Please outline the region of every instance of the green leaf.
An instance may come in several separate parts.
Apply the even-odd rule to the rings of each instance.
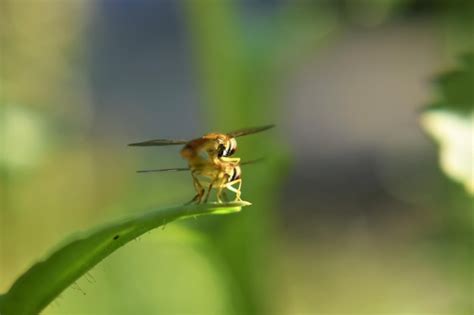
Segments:
[[[474,145],[473,141],[474,129],[474,111],[468,115],[462,115],[454,111],[443,109],[428,111],[421,116],[421,123],[426,132],[438,143],[440,167],[449,177],[463,185],[469,194],[474,195],[474,176],[473,172],[474,158]]]
[[[439,75],[435,82],[436,83],[440,93],[440,99],[435,103],[437,104],[428,108],[429,109],[446,109],[457,112],[461,114],[468,114],[474,110],[474,52],[469,52],[460,57],[461,62],[460,67],[457,68]]]
[[[231,213],[240,211],[242,207],[250,204],[246,202],[235,202],[224,204],[211,204],[180,206],[155,210],[100,227],[84,235],[75,237],[58,248],[46,259],[35,264],[21,276],[17,280],[6,294],[0,296],[0,314],[5,315],[13,314],[18,315],[37,314],[52,301],[65,289],[89,270],[120,247],[141,235],[153,229],[178,219],[207,214],[220,214]]]
[[[439,162],[442,170],[452,179],[464,185],[465,189],[469,194],[474,195],[474,175],[472,171],[472,166],[474,162],[474,145],[472,141],[474,132],[474,52],[469,52],[460,58],[460,65],[454,69],[439,75],[435,81],[438,88],[438,99],[431,105],[427,107],[420,120],[422,126],[428,134],[438,142],[439,146]]]

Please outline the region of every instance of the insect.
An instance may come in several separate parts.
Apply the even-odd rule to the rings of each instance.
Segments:
[[[189,168],[154,170],[149,171],[190,170],[194,185],[197,195],[190,201],[199,203],[203,201],[207,202],[212,188],[217,190],[216,194],[218,202],[222,203],[222,196],[225,195],[224,189],[230,190],[236,194],[235,201],[240,201],[242,180],[241,177],[240,158],[232,157],[237,149],[237,143],[236,138],[242,136],[256,133],[267,130],[274,127],[274,125],[267,125],[265,126],[242,129],[227,133],[208,133],[199,138],[188,140],[180,140],[158,139],[129,144],[131,146],[153,146],[184,145],[180,152],[182,156],[188,163]],[[209,182],[206,189],[203,184],[203,178]],[[237,189],[233,185],[238,185]]]
[[[226,161],[215,164],[209,163],[200,165],[194,168],[171,168],[161,169],[139,170],[138,173],[162,172],[171,171],[191,171],[191,175],[193,178],[193,183],[197,193],[196,196],[188,203],[197,202],[195,203],[207,202],[212,189],[216,189],[216,196],[218,203],[223,203],[223,198],[227,199],[225,189],[226,189],[235,193],[235,201],[242,201],[241,196],[241,190],[242,180],[241,176],[242,172],[240,166],[259,162],[264,159],[258,159],[242,162]],[[208,181],[207,189],[204,187],[202,177]],[[233,186],[237,184],[237,188]]]
[[[204,163],[209,159],[212,163],[216,164],[220,161],[237,162],[241,159],[229,157],[237,151],[237,142],[235,138],[264,131],[274,127],[274,125],[267,125],[265,126],[242,129],[227,133],[209,133],[202,136],[202,137],[190,140],[180,140],[158,139],[129,144],[129,146],[156,146],[179,145],[184,145],[180,153],[183,158],[188,161],[190,167]]]

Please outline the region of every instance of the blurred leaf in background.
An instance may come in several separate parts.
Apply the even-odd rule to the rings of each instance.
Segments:
[[[444,48],[450,58],[470,52],[474,51],[474,41],[473,37],[474,21],[473,17],[474,13],[474,2],[467,0],[461,0],[457,1],[435,1],[433,5],[434,6],[440,9],[439,20],[440,31],[444,34]]]
[[[422,124],[425,129],[439,144],[440,164],[444,172],[454,180],[463,184],[467,192],[474,196],[474,139],[474,53],[468,53],[460,58],[460,64],[457,69],[451,71],[441,75],[436,81],[438,92],[438,99],[435,104],[427,108],[421,119]]]

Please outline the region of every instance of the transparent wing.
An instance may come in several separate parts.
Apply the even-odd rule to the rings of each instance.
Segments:
[[[145,173],[160,172],[179,171],[188,171],[191,169],[187,167],[184,168],[170,168],[158,169],[142,170],[138,170],[137,173]],[[245,161],[240,163],[240,165],[246,165],[258,163],[263,161],[265,159],[263,158],[259,158],[257,159]]]
[[[268,125],[264,126],[249,128],[242,129],[227,133],[227,135],[234,137],[238,137],[242,136],[256,133],[264,131],[272,128],[276,126],[272,124],[273,125]]]
[[[138,170],[137,173],[144,173],[159,172],[176,171],[187,171],[190,169],[188,168],[167,168],[165,169],[158,169],[142,170]]]
[[[252,160],[245,161],[240,163],[240,165],[247,165],[252,164],[259,163],[265,160],[265,158],[261,157],[263,158],[259,158]]]
[[[183,140],[176,140],[160,139],[156,139],[154,140],[150,140],[142,142],[132,143],[128,145],[131,146],[159,146],[176,145],[180,145],[185,144],[189,141]]]

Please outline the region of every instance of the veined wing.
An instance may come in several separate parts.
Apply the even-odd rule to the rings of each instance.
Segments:
[[[272,128],[276,126],[273,124],[270,125],[267,125],[258,127],[248,128],[242,129],[227,133],[227,135],[231,136],[232,137],[238,137],[242,136],[256,133],[264,131]]]
[[[137,173],[146,173],[159,172],[178,171],[189,171],[190,169],[189,167],[186,167],[182,168],[170,168],[158,169],[142,170],[138,170]],[[258,163],[264,160],[264,158],[259,158],[257,159],[245,161],[240,163],[240,165],[247,165],[251,164]]]
[[[131,146],[159,146],[176,145],[180,145],[188,143],[188,141],[184,140],[176,140],[160,139],[156,139],[154,140],[150,140],[142,142],[132,143],[128,145]]]
[[[265,160],[265,158],[256,158],[258,159],[244,161],[239,163],[241,165],[247,165],[252,164],[259,163]]]
[[[159,172],[176,171],[187,171],[191,169],[187,168],[174,168],[158,169],[142,170],[138,170],[137,173],[142,173]]]
[[[128,146],[158,146],[177,145],[181,145],[185,144],[189,142],[189,140],[180,140],[160,139],[153,139],[155,140],[150,140],[142,142],[132,143]],[[261,126],[259,127],[241,129],[226,134],[232,137],[238,137],[242,136],[256,133],[264,131],[272,128],[276,125],[271,125]]]

